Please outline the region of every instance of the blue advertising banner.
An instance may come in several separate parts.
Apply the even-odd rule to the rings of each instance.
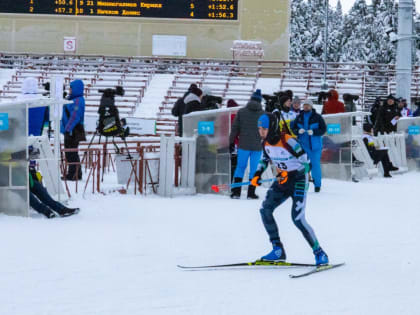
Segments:
[[[8,120],[8,113],[0,113],[0,131],[3,130],[7,130],[9,129]]]
[[[201,135],[213,135],[214,133],[214,122],[203,121],[199,121],[201,122],[198,122],[198,134]]]
[[[419,135],[420,133],[420,126],[415,126],[415,125],[413,126],[409,126],[408,129],[408,134],[411,135]]]
[[[340,134],[341,132],[341,125],[339,124],[327,124],[327,133],[330,134]]]

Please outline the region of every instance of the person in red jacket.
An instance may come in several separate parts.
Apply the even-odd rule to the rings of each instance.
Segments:
[[[338,100],[339,99],[339,95],[337,91],[333,89],[329,91],[327,101],[324,102],[324,105],[322,110],[322,114],[330,114],[343,113],[345,112],[345,108],[343,103]]]

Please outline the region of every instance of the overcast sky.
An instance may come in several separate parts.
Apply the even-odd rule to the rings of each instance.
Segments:
[[[348,12],[352,6],[355,1],[356,0],[341,0],[342,8],[343,8],[343,12]],[[420,12],[420,0],[415,0],[417,13],[418,12]],[[332,6],[336,6],[337,0],[329,0],[330,5]],[[366,0],[367,4],[371,4],[371,0]]]

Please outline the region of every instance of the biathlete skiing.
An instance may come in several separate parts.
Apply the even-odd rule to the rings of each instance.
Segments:
[[[292,208],[292,218],[293,222],[301,232],[312,249],[315,256],[315,262],[317,266],[328,264],[329,260],[327,255],[320,246],[318,241],[312,228],[307,222],[305,217],[306,195],[308,183],[308,173],[310,169],[310,165],[307,155],[299,143],[290,135],[285,132],[281,132],[279,126],[279,120],[276,113],[266,113],[261,116],[258,121],[258,127],[259,133],[262,139],[263,155],[256,172],[251,182],[255,186],[261,186],[261,176],[270,163],[274,164],[277,170],[277,179],[270,187],[262,204],[260,211],[263,223],[273,247],[272,251],[260,259],[264,261],[286,261],[286,253],[280,239],[277,225],[273,215],[274,210],[291,196],[293,201]]]

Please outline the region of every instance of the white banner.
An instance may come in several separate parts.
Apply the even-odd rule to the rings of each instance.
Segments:
[[[130,129],[130,134],[143,135],[155,135],[156,133],[156,120],[152,119],[148,119],[132,117],[128,117],[124,119],[126,119],[127,125]]]
[[[187,56],[187,36],[159,35],[153,35],[152,46],[152,54],[155,56]]]

